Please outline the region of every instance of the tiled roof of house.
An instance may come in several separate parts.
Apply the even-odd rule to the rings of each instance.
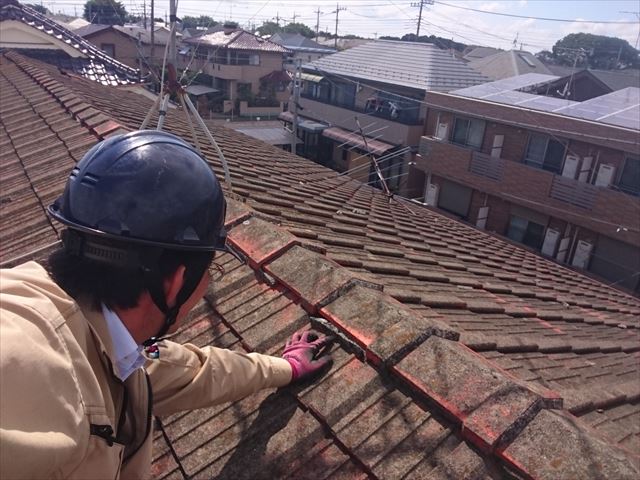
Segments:
[[[310,324],[338,333],[332,369],[315,383],[258,394],[237,402],[158,419],[153,466],[153,478],[472,478],[637,478],[640,410],[639,359],[640,300],[427,208],[383,195],[381,191],[228,129],[219,126],[212,131],[230,164],[233,187],[226,219],[230,244],[248,260],[245,265],[227,254],[220,258],[225,272],[177,335],[177,341],[277,354],[289,334]],[[58,234],[43,210],[61,192],[70,167],[97,140],[115,132],[137,128],[153,102],[145,97],[61,75],[56,69],[10,52],[0,56],[0,129],[2,192],[0,199],[1,260],[5,263],[20,256],[41,258]],[[173,132],[190,139],[189,129],[179,109],[169,110],[165,125]],[[221,163],[202,135],[200,143],[213,167],[221,176]]]
[[[340,75],[362,80],[379,82],[430,91],[446,91],[469,87],[488,81],[488,79],[468,66],[462,61],[455,58],[448,52],[428,43],[377,40],[321,58],[303,66],[304,70],[317,70],[322,76],[326,73]]]
[[[137,70],[130,67],[116,60],[103,52],[81,36],[36,11],[13,0],[3,0],[0,4],[0,22],[9,21],[15,21],[20,22],[49,36],[54,44],[58,43],[75,49],[80,55],[72,58],[64,52],[59,52],[54,49],[21,49],[23,53],[37,59],[42,60],[101,84],[106,85],[126,85],[140,82]]]
[[[215,47],[222,47],[239,50],[263,51],[281,53],[289,53],[288,49],[269,40],[263,39],[249,32],[239,29],[233,31],[225,30],[190,38],[184,40],[185,43]]]
[[[298,33],[291,33],[279,32],[270,37],[271,41],[287,48],[293,51],[324,53],[331,53],[336,51],[335,49],[325,45],[322,45]]]
[[[545,65],[532,54],[528,52],[519,50],[511,50],[509,51],[499,52],[492,55],[470,60],[468,65],[483,75],[493,80],[497,80],[501,79],[529,73],[535,73],[547,75],[553,74]]]
[[[463,59],[467,61],[471,61],[493,55],[501,51],[502,50],[490,47],[467,47],[463,52]]]

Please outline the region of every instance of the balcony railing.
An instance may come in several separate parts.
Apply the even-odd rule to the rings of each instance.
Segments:
[[[313,101],[346,109],[373,117],[381,118],[406,125],[420,125],[424,124],[424,118],[418,118],[412,111],[410,114],[401,112],[395,116],[386,111],[375,111],[371,109],[366,109],[355,105],[355,99],[342,101],[325,98],[317,97],[306,92],[301,92],[301,97]]]
[[[498,157],[494,157],[480,152],[473,151],[469,167],[469,172],[498,181],[502,180],[505,164],[505,160]]]
[[[593,185],[556,175],[554,175],[549,193],[549,197],[583,208],[590,210],[592,209],[597,198],[599,188]]]

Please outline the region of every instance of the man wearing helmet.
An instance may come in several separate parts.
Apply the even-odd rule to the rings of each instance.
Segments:
[[[152,414],[163,415],[239,399],[260,389],[280,387],[315,374],[331,360],[321,353],[330,340],[311,331],[293,336],[281,358],[252,353],[246,354],[211,347],[199,348],[164,340],[203,296],[209,281],[208,269],[217,251],[225,251],[224,215],[226,203],[216,177],[201,155],[177,137],[159,131],[141,131],[113,137],[93,147],[72,171],[62,196],[49,209],[50,215],[68,228],[62,232],[63,247],[51,255],[46,269],[33,261],[0,273],[1,322],[0,353],[0,478],[147,478],[150,472],[152,438]]]

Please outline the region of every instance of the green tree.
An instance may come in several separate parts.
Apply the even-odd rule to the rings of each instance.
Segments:
[[[183,28],[191,28],[204,27],[206,28],[215,26],[219,24],[219,22],[215,21],[212,17],[205,15],[198,16],[200,17],[188,16],[182,17],[182,24]]]
[[[591,68],[608,70],[632,67],[636,68],[640,67],[640,61],[639,52],[625,40],[618,38],[586,33],[568,34],[552,47],[552,54],[557,64],[572,66],[576,64]]]
[[[315,37],[315,31],[306,25],[302,23],[290,23],[284,27],[283,31],[287,33],[297,33],[302,35],[308,38],[312,38]]]
[[[90,22],[95,24],[114,25],[123,25],[124,21],[128,14],[123,4],[115,0],[88,0],[85,4],[83,17]]]
[[[556,64],[557,60],[552,52],[548,50],[543,50],[535,54],[536,58],[537,58],[542,62],[546,64]]]
[[[47,8],[42,5],[38,4],[25,4],[25,6],[26,6],[33,9],[42,14],[45,15],[49,14],[50,12]]]
[[[262,36],[267,35],[273,35],[283,31],[281,27],[275,22],[270,21],[266,21],[257,29]]]

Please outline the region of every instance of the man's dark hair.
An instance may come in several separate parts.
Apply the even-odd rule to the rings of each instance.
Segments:
[[[149,278],[139,265],[127,266],[119,266],[83,257],[73,253],[63,246],[49,256],[46,267],[53,280],[74,299],[83,298],[90,299],[94,308],[99,309],[102,302],[109,308],[132,308],[136,306],[142,293],[148,289]],[[214,257],[214,252],[175,250],[163,250],[158,259],[158,268],[161,279],[165,279],[175,272],[180,265],[204,271]],[[142,253],[152,247],[122,242],[110,239],[91,237],[91,241],[112,248]]]

